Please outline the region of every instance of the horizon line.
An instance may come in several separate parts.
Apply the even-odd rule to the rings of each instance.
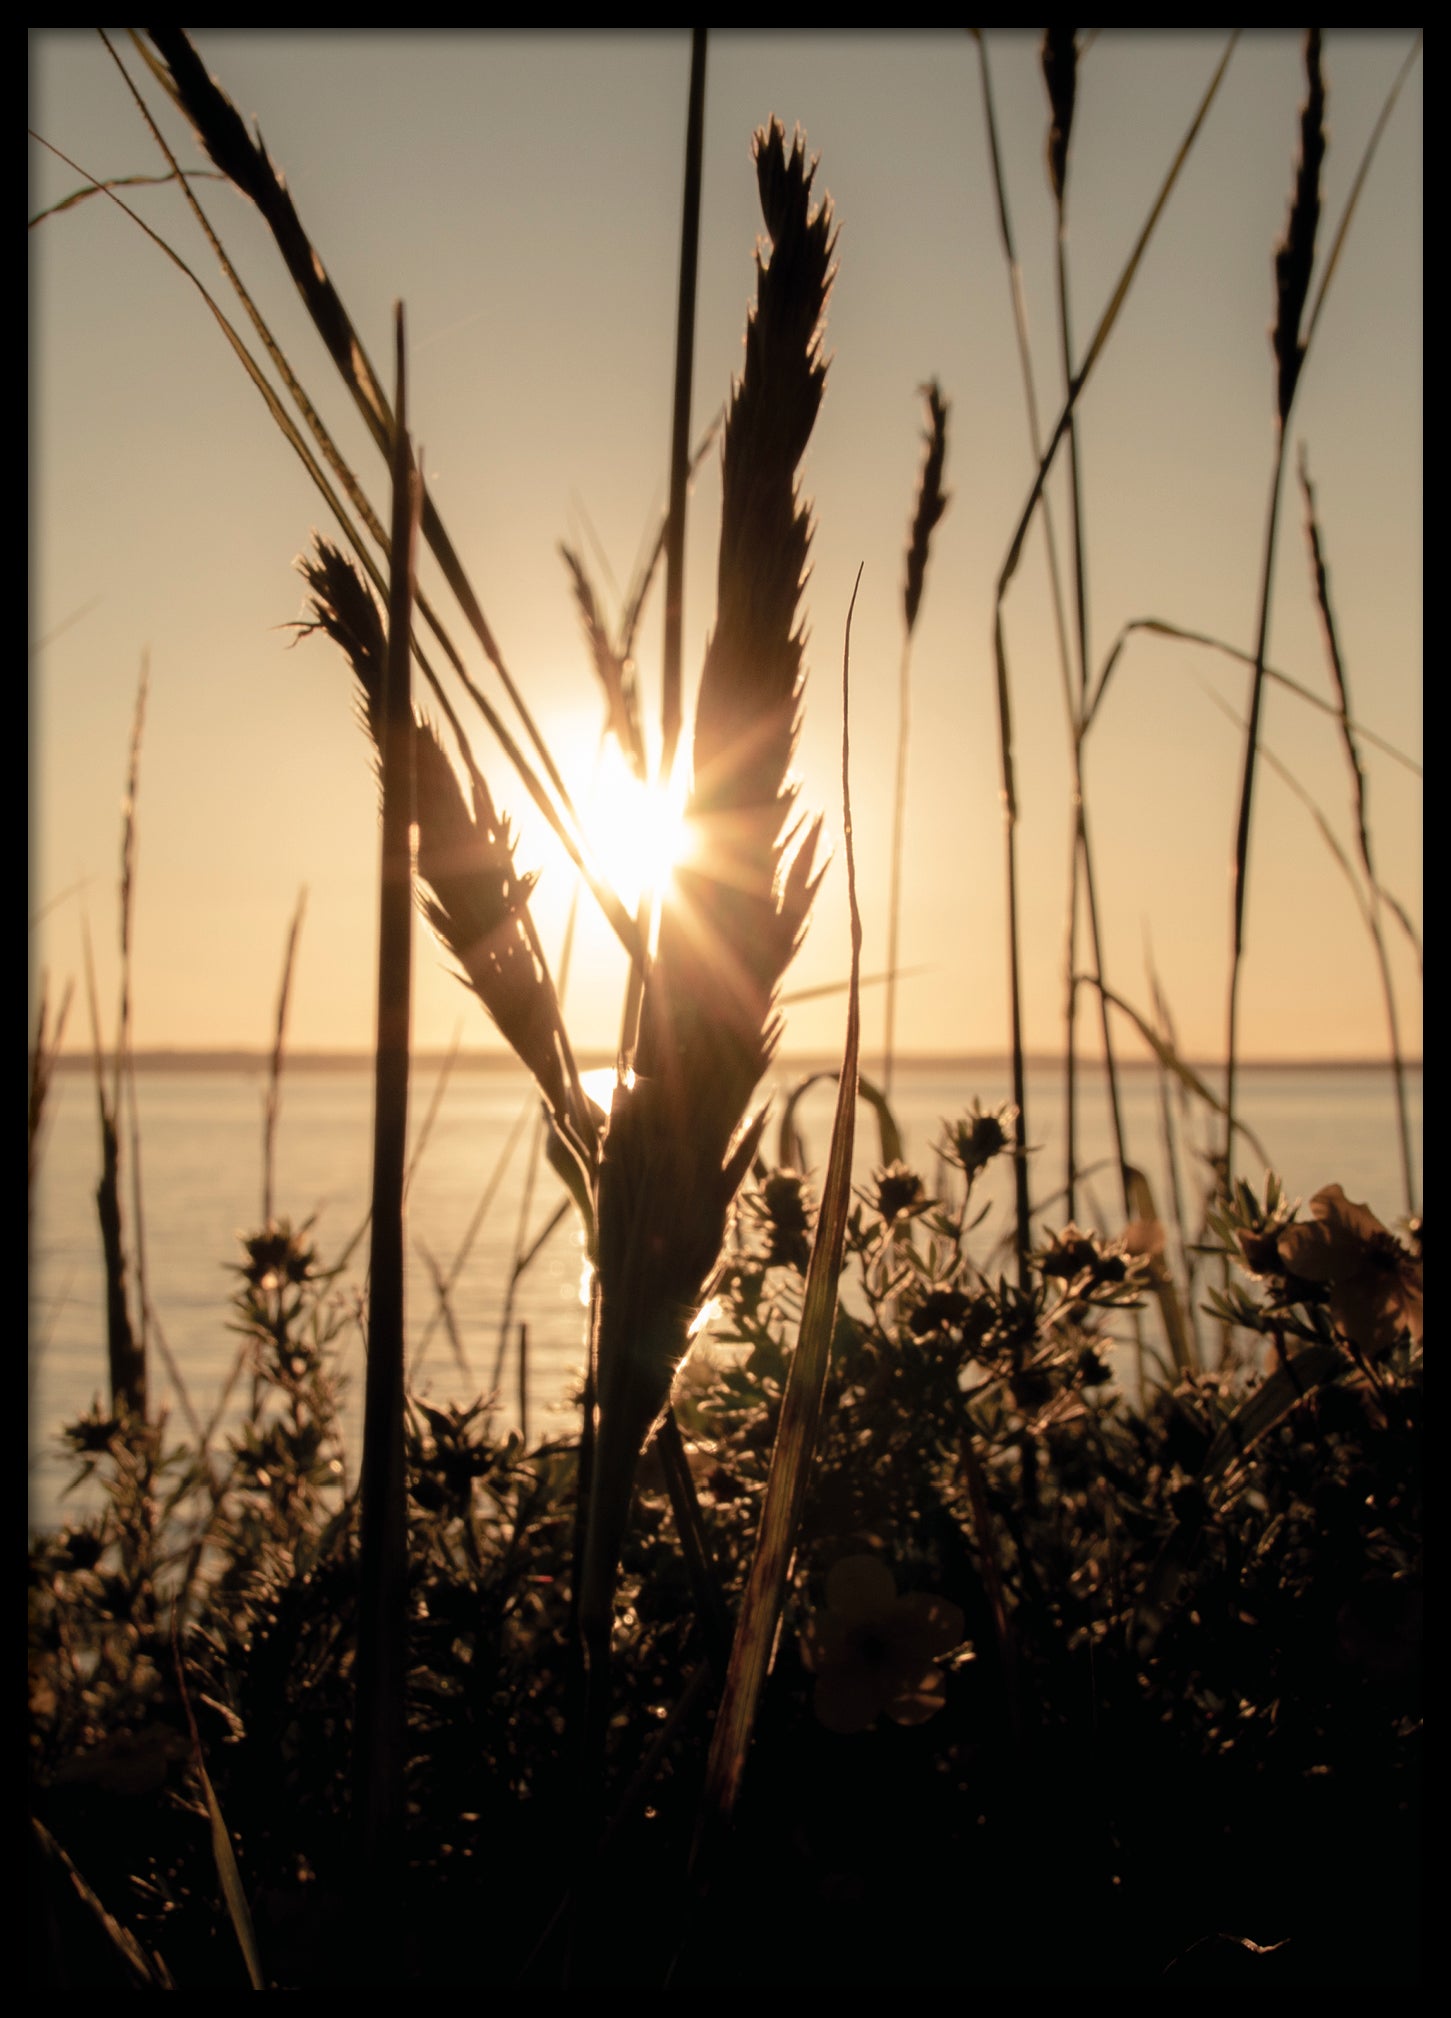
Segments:
[[[238,1046],[151,1046],[132,1050],[129,1060],[139,1070],[269,1070],[273,1054],[270,1048]],[[1320,1070],[1393,1070],[1393,1061],[1387,1058],[1346,1055],[1319,1057],[1266,1055],[1239,1060],[1239,1069]],[[912,1069],[957,1069],[964,1066],[1011,1067],[1010,1050],[911,1051],[896,1054],[894,1065]],[[283,1070],[353,1069],[371,1064],[374,1054],[371,1048],[289,1048],[283,1055]],[[473,1069],[528,1071],[526,1066],[508,1049],[459,1049],[453,1063]],[[782,1050],[770,1063],[835,1069],[840,1059],[822,1050]],[[92,1050],[67,1049],[56,1055],[57,1070],[94,1069],[95,1055]],[[581,1070],[613,1066],[617,1053],[604,1048],[583,1049],[576,1054]],[[411,1052],[414,1063],[442,1065],[451,1055],[446,1047],[420,1047]],[[1038,1069],[1062,1064],[1061,1052],[1025,1052],[1024,1067]],[[1198,1071],[1223,1071],[1223,1061],[1190,1056],[1181,1062]],[[1121,1070],[1158,1069],[1157,1059],[1137,1057],[1117,1061]],[[1081,1057],[1078,1063],[1091,1070],[1103,1070],[1102,1059]],[[1405,1069],[1423,1070],[1422,1056],[1402,1059]],[[114,1067],[115,1052],[113,1048],[100,1053],[103,1064]]]

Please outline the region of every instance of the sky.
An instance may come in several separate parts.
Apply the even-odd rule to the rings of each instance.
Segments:
[[[295,1049],[367,1049],[374,1036],[377,792],[345,665],[324,640],[293,641],[304,593],[292,562],[329,516],[194,289],[121,210],[97,195],[30,231],[30,986],[78,984],[67,1045],[85,1048],[83,932],[93,940],[104,1030],[115,1030],[121,807],[139,672],[150,666],[137,804],[132,1037],[141,1048],[268,1046],[290,918],[307,890],[288,1026]],[[708,425],[740,368],[760,223],[749,147],[769,115],[801,128],[840,228],[825,401],[800,477],[814,513],[800,803],[823,813],[834,856],[787,989],[829,992],[849,965],[840,793],[841,651],[854,578],[863,569],[850,649],[853,826],[869,975],[885,967],[905,548],[922,458],[922,385],[935,377],[950,404],[947,488],[913,646],[897,1030],[901,1053],[1003,1053],[1008,1033],[1003,830],[993,652],[995,584],[1034,475],[987,142],[979,54],[967,33],[713,33],[708,52],[693,428]],[[198,31],[201,56],[282,167],[303,220],[380,371],[390,362],[392,302],[407,304],[411,423],[433,499],[566,778],[588,804],[602,709],[557,544],[581,544],[611,610],[666,503],[689,46],[686,32]],[[1152,616],[1253,651],[1274,443],[1273,254],[1287,217],[1305,81],[1297,35],[1243,36],[1079,409],[1090,667],[1099,668],[1124,623]],[[1303,375],[1290,433],[1309,458],[1353,711],[1367,730],[1421,762],[1422,64],[1415,63],[1370,169]],[[1246,668],[1221,655],[1143,634],[1128,644],[1084,753],[1108,985],[1145,1008],[1151,956],[1188,1055],[1222,1058]],[[1242,1056],[1284,1059],[1385,1056],[1385,1002],[1358,901],[1319,824],[1354,857],[1351,781],[1335,721],[1271,687],[1261,735],[1316,810],[1263,762],[1256,785],[1241,1005]],[[1082,57],[1068,175],[1067,262],[1074,339],[1082,355],[1221,54],[1217,36],[1100,32]],[[1062,1043],[1070,750],[1042,536],[1035,530],[1005,604],[1017,771],[1025,1032],[1030,1050]],[[1002,33],[986,41],[1042,414],[1062,405],[1045,94],[1034,35]],[[93,30],[30,31],[30,126],[98,180],[165,170],[114,62]],[[386,518],[386,480],[255,212],[228,187],[197,188],[235,263]],[[1319,266],[1410,33],[1327,32],[1328,133]],[[1311,585],[1293,454],[1281,511],[1269,660],[1325,699],[1333,691]],[[1367,745],[1368,808],[1379,876],[1420,928],[1423,808],[1419,772]],[[475,753],[517,831],[545,947],[561,943],[572,873],[478,718]],[[624,962],[590,900],[582,904],[566,1013],[580,1050],[614,1047]],[[419,1048],[502,1046],[420,924],[413,1028]],[[720,475],[710,455],[691,494],[684,601],[687,708],[712,624]],[[121,191],[241,322],[243,318],[175,187]],[[787,1006],[787,1049],[838,1051],[845,1002],[833,991]],[[1405,1050],[1420,1052],[1420,973],[1403,935],[1387,926]],[[31,140],[30,215],[73,193],[83,178]],[[187,166],[200,154],[121,35],[112,41]],[[658,712],[662,595],[654,595],[638,653],[647,707]],[[864,1064],[882,1041],[883,990],[864,998]],[[1067,490],[1050,493],[1066,570]],[[469,671],[499,699],[476,646]]]

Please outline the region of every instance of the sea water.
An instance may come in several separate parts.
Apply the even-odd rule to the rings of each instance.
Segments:
[[[549,1224],[565,1194],[537,1149],[538,1106],[522,1068],[476,1062],[449,1073],[407,1193],[409,1385],[432,1402],[469,1402],[498,1389],[500,1421],[518,1423],[519,1328],[527,1327],[527,1402],[531,1437],[571,1431],[585,1350],[588,1282],[577,1216],[566,1211],[508,1295],[513,1262]],[[141,1069],[136,1076],[142,1242],[147,1300],[196,1416],[208,1420],[238,1356],[239,1337],[227,1328],[243,1236],[262,1224],[264,1066]],[[104,1277],[95,1200],[100,1164],[95,1087],[89,1071],[64,1071],[54,1079],[32,1217],[30,1316],[30,1524],[51,1525],[72,1506],[60,1499],[75,1467],[57,1448],[56,1430],[107,1392]],[[1260,1185],[1266,1157],[1293,1197],[1337,1182],[1393,1225],[1405,1210],[1391,1078],[1386,1067],[1249,1067],[1241,1070],[1240,1110],[1264,1150],[1240,1149],[1235,1170]],[[366,1268],[365,1224],[371,1177],[372,1074],[369,1065],[314,1067],[294,1060],[285,1071],[276,1131],[273,1212],[309,1227],[323,1266],[356,1241],[347,1278],[358,1290]],[[932,1189],[943,1174],[934,1150],[947,1120],[1009,1099],[1007,1063],[898,1063],[890,1096],[905,1155]],[[1077,1220],[1111,1234],[1123,1227],[1105,1079],[1101,1068],[1080,1067]],[[1062,1068],[1030,1068],[1025,1100],[1036,1229],[1065,1223]],[[1127,1155],[1147,1176],[1161,1216],[1172,1212],[1160,1076],[1151,1065],[1120,1068]],[[1181,1203],[1191,1236],[1197,1231],[1208,1162],[1222,1124],[1175,1092],[1169,1102]],[[1011,1174],[1002,1158],[973,1195],[990,1208],[969,1249],[984,1267],[1011,1226]],[[809,1169],[825,1166],[836,1085],[822,1077],[803,1094],[794,1113]],[[865,1102],[858,1107],[854,1181],[865,1187],[882,1155],[877,1116]],[[349,1445],[359,1447],[362,1352],[353,1327],[344,1348]],[[174,1433],[184,1422],[164,1353],[153,1347],[149,1369],[153,1406],[167,1406]],[[763,1150],[775,1162],[784,1101],[809,1068],[780,1067]],[[417,1146],[441,1068],[418,1064],[411,1097],[412,1135]],[[133,1254],[137,1219],[127,1131],[123,1129],[123,1212]],[[1408,1073],[1413,1145],[1420,1162],[1421,1071]],[[435,1274],[450,1281],[451,1328],[439,1322]]]

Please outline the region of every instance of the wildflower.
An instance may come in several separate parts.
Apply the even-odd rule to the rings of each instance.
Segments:
[[[951,1126],[939,1152],[959,1167],[970,1182],[989,1162],[1012,1146],[1018,1110],[1009,1103],[984,1113],[975,1099],[972,1111]]]
[[[1337,1328],[1364,1352],[1375,1357],[1388,1351],[1405,1332],[1419,1345],[1422,1338],[1422,1265],[1363,1204],[1349,1201],[1339,1183],[1321,1189],[1309,1202],[1314,1222],[1294,1224],[1279,1234],[1277,1245],[1281,1266],[1304,1281],[1328,1285],[1328,1309]]]
[[[1068,1226],[1052,1236],[1050,1244],[1037,1259],[1044,1277],[1061,1278],[1067,1285],[1087,1276],[1089,1287],[1124,1282],[1130,1270],[1124,1254],[1106,1246],[1095,1231],[1084,1232],[1071,1222]]]
[[[312,1277],[316,1267],[316,1251],[303,1237],[306,1227],[294,1231],[288,1220],[273,1222],[261,1233],[241,1238],[249,1260],[236,1271],[259,1292],[275,1291],[287,1284],[299,1285]]]
[[[858,1555],[838,1561],[826,1580],[826,1607],[813,1615],[802,1636],[802,1662],[816,1676],[813,1705],[817,1718],[830,1730],[846,1734],[868,1729],[883,1712],[901,1725],[924,1723],[944,1706],[946,1684],[934,1660],[962,1642],[965,1620],[958,1605],[920,1591],[898,1598],[892,1573],[874,1556]]]
[[[898,1219],[916,1216],[925,1210],[929,1201],[925,1198],[921,1178],[899,1159],[878,1170],[874,1176],[874,1201],[877,1212],[883,1221],[890,1224]]]

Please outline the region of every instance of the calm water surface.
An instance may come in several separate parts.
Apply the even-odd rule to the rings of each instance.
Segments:
[[[456,1067],[415,1171],[409,1198],[408,1325],[414,1387],[434,1400],[469,1401],[502,1379],[504,1417],[517,1422],[517,1332],[528,1325],[530,1434],[569,1426],[568,1396],[583,1363],[584,1275],[580,1234],[567,1216],[518,1283],[507,1350],[501,1357],[503,1301],[522,1224],[531,1241],[554,1213],[561,1187],[542,1163],[526,1200],[536,1109],[522,1070]],[[240,1237],[261,1223],[263,1072],[147,1070],[137,1074],[147,1294],[199,1416],[210,1416],[239,1345],[226,1327]],[[58,1075],[35,1205],[30,1295],[31,1523],[53,1522],[71,1470],[54,1448],[57,1424],[83,1411],[106,1384],[102,1265],[94,1199],[100,1163],[95,1098],[89,1073]],[[1404,1209],[1389,1074],[1385,1069],[1247,1069],[1242,1109],[1292,1196],[1338,1181],[1392,1224]],[[312,1224],[322,1261],[334,1261],[363,1225],[371,1164],[371,1070],[291,1067],[285,1079],[276,1150],[275,1211]],[[892,1099],[907,1154],[931,1184],[937,1171],[932,1147],[944,1119],[1009,1097],[1007,1065],[899,1066]],[[1061,1073],[1055,1068],[1030,1074],[1027,1093],[1034,1196],[1050,1226],[1067,1217],[1051,1196],[1063,1183]],[[1157,1073],[1131,1066],[1123,1076],[1129,1156],[1146,1171],[1164,1213],[1169,1195]],[[449,1274],[490,1187],[494,1194],[455,1280],[451,1301],[466,1365],[461,1367],[438,1323],[428,1255]],[[1108,1158],[1111,1142],[1102,1073],[1086,1072],[1080,1112],[1080,1164]],[[1176,1111],[1179,1177],[1187,1211],[1197,1211],[1208,1132]],[[805,1094],[797,1112],[810,1164],[824,1164],[835,1086],[822,1082]],[[1122,1216],[1111,1166],[1089,1176],[1079,1203],[1079,1221],[1117,1232]],[[983,1261],[1009,1221],[1007,1168],[982,1196],[994,1204],[973,1251]],[[875,1117],[859,1108],[856,1177],[863,1184],[881,1157]],[[423,1065],[416,1073],[411,1115],[416,1138],[437,1079],[437,1067]],[[355,1335],[348,1349],[354,1419],[361,1413],[361,1358]],[[1413,1135],[1420,1157],[1421,1073],[1411,1075]],[[153,1391],[176,1402],[170,1380],[155,1366]],[[1263,1167],[1247,1150],[1239,1171],[1258,1182]],[[355,1249],[351,1278],[360,1285],[367,1241]],[[127,1230],[135,1227],[125,1170]]]

